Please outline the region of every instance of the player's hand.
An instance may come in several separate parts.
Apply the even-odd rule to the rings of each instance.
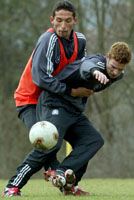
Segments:
[[[83,87],[80,87],[75,89],[73,88],[72,87],[71,94],[72,96],[77,97],[88,97],[94,93],[94,91]]]
[[[108,82],[109,82],[109,80],[106,75],[101,72],[97,70],[96,69],[93,73],[93,74],[96,80],[97,79],[100,83],[105,84]]]

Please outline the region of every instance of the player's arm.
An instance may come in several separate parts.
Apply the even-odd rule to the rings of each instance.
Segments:
[[[54,47],[51,45],[54,44],[52,40],[53,39],[52,37],[50,41],[50,37],[49,33],[45,33],[41,38],[37,44],[33,55],[32,62],[32,78],[34,83],[39,87],[45,90],[49,91],[53,93],[62,95],[65,93],[71,93],[71,88],[69,88],[66,84],[61,82],[55,77],[52,74],[54,70],[54,62],[53,51]],[[56,40],[56,37],[55,38]]]
[[[101,62],[98,58],[94,57],[89,59],[88,58],[83,61],[80,67],[80,74],[82,78],[82,79],[86,80],[90,80],[91,77],[93,77],[100,82],[100,83],[105,84],[108,82],[109,82],[109,80],[105,74],[103,72],[105,68],[105,64]]]

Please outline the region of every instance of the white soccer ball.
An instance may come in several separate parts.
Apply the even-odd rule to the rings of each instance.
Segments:
[[[58,131],[55,125],[47,121],[42,121],[35,123],[31,128],[29,134],[29,139],[32,145],[37,148],[41,149],[48,150],[52,148],[57,144],[58,138],[59,136]]]

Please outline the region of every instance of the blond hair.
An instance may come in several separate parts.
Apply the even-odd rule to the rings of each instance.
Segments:
[[[108,53],[107,54],[109,58],[113,58],[114,59],[121,64],[128,64],[130,62],[131,58],[132,54],[131,56],[131,51],[127,43],[123,42],[117,42],[113,44],[110,49]]]

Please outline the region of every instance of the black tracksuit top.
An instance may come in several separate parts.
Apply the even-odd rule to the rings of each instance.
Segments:
[[[60,82],[65,83],[70,87],[72,88],[83,87],[89,88],[97,92],[101,91],[108,87],[113,83],[116,81],[120,80],[123,76],[124,72],[121,73],[117,78],[113,79],[109,78],[106,69],[106,57],[102,55],[90,55],[92,56],[88,56],[69,65],[59,73],[56,77]],[[72,112],[83,112],[86,104],[87,98],[75,97],[70,96],[72,95],[67,94],[61,95],[52,93],[48,91],[44,91],[41,96],[40,98],[40,102],[42,102],[44,106],[59,107],[64,107],[68,110]],[[96,69],[103,73],[108,77],[110,81],[106,84],[102,84],[93,77],[93,71]]]

